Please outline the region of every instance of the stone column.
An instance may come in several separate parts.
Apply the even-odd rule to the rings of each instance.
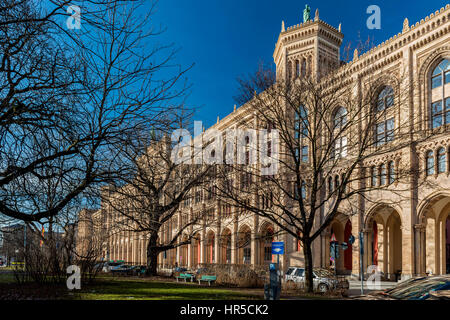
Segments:
[[[421,264],[422,256],[421,252],[422,250],[422,243],[421,236],[422,238],[421,225],[414,225],[414,242],[415,258],[416,256],[415,263],[415,269],[416,267],[415,275],[420,275],[422,272],[422,268]]]
[[[231,233],[231,264],[236,264],[237,262],[238,257],[237,238],[237,226],[238,228],[237,222],[234,222],[233,225]]]
[[[259,227],[257,218],[256,220],[256,216],[255,214],[253,221],[253,229],[251,233],[251,264],[254,266],[260,263],[259,251],[258,240],[257,242],[258,234],[258,229]]]
[[[424,225],[421,229],[421,245],[420,243],[421,251],[421,274],[424,275],[426,274],[426,226]]]
[[[402,253],[402,272],[401,279],[404,280],[411,278],[413,274],[414,256],[413,230],[413,225],[411,222],[411,216],[410,209],[405,209],[405,214],[403,214],[404,221],[402,221],[401,231],[402,233],[401,247]]]
[[[178,266],[180,266],[181,261],[180,260],[180,255],[181,247],[179,246],[177,246],[175,252],[176,250],[176,258],[175,260]],[[176,241],[179,243],[182,241],[179,239]]]
[[[188,251],[188,253],[186,259],[188,268],[191,268],[193,264],[193,252],[194,252],[193,248],[194,244],[193,243],[194,241],[191,242],[191,243],[187,245]]]
[[[200,234],[200,259],[199,263],[202,264],[206,263],[206,250],[207,246],[206,245],[206,240],[205,229],[204,227],[202,231]]]
[[[364,255],[362,263],[362,267],[363,275],[366,273],[368,265],[370,265],[371,264],[369,260],[369,252],[370,248],[368,243],[369,241],[369,230],[365,229],[364,231],[363,229],[363,239],[364,251]]]
[[[219,228],[218,228],[214,236],[214,259],[213,263],[218,264],[220,260],[220,252],[219,239],[220,237]]]
[[[253,266],[257,264],[258,260],[258,247],[256,237],[257,237],[257,233],[254,228],[251,232],[251,246],[250,244],[251,252],[251,260],[250,262]]]

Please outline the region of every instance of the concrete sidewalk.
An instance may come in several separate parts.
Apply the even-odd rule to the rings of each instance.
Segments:
[[[371,282],[364,281],[363,284],[364,294],[374,291],[384,290],[392,288],[396,286],[399,282],[391,281],[381,281],[378,288],[376,285],[374,289],[374,284]],[[361,294],[361,281],[357,280],[349,280],[349,297],[362,295]]]

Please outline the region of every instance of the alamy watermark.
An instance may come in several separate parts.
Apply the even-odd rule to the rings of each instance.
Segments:
[[[71,30],[76,29],[81,29],[81,10],[80,6],[72,5],[68,7],[66,12],[71,15],[66,19],[66,24],[67,28]]]
[[[203,126],[201,121],[194,121],[194,139],[188,130],[184,129],[178,129],[173,132],[171,136],[172,142],[176,143],[171,154],[171,160],[176,164],[225,164],[254,165],[259,162],[261,165],[261,175],[273,175],[277,173],[279,161],[279,132],[275,129],[270,130],[240,129],[228,129],[224,132],[214,129],[210,129],[202,135]]]
[[[367,8],[366,13],[370,15],[367,20],[366,24],[368,29],[372,30],[375,29],[381,29],[381,10],[379,6],[375,5],[371,5]]]
[[[75,265],[69,265],[66,270],[67,274],[71,274],[70,275],[67,279],[66,284],[68,289],[70,290],[77,289],[81,289],[81,272],[80,267],[79,267]]]
[[[367,274],[368,272],[369,276],[366,282],[367,288],[370,290],[381,290],[381,271],[378,266],[379,265],[369,265],[367,269]]]

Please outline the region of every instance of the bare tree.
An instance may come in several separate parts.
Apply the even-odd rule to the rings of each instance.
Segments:
[[[207,165],[178,162],[174,159],[173,153],[175,149],[167,135],[157,137],[155,133],[151,135],[136,133],[135,138],[126,144],[127,163],[132,164],[129,168],[128,179],[123,180],[124,184],[113,188],[102,197],[102,201],[113,210],[109,214],[113,217],[112,228],[112,233],[131,232],[136,235],[144,235],[148,241],[146,253],[147,259],[147,275],[156,275],[157,267],[157,257],[159,253],[190,243],[195,233],[201,229],[204,223],[213,223],[206,213],[202,212],[197,215],[183,215],[178,219],[178,215],[183,205],[194,201],[199,202],[203,196],[203,186],[210,175],[211,166]],[[161,236],[162,226],[170,223],[175,226],[176,231],[168,236]]]
[[[260,93],[264,91],[275,83],[276,79],[276,74],[269,64],[262,62],[258,63],[258,68],[255,73],[251,73],[245,76],[238,76],[236,80],[238,88],[237,89],[238,94],[237,94],[232,98],[238,105],[242,105],[246,103],[252,99],[255,95]]]
[[[101,184],[120,178],[121,169],[117,160],[120,156],[122,144],[134,131],[152,127],[163,128],[172,121],[170,115],[174,107],[168,102],[183,95],[187,87],[181,80],[186,70],[170,64],[176,52],[174,48],[158,44],[156,38],[163,30],[154,28],[150,22],[155,3],[138,0],[63,1],[53,0],[45,4],[29,0],[1,0],[0,5],[0,213],[5,217],[28,222],[36,221],[47,223],[67,206],[94,192]],[[68,16],[66,11],[69,5],[78,5],[81,9],[81,30],[68,29],[65,22]],[[160,75],[161,69],[165,69],[165,76]]]
[[[408,162],[390,161],[382,167],[372,167],[369,160],[378,156],[391,154],[416,142],[411,137],[413,119],[399,118],[394,125],[394,113],[409,104],[411,86],[406,76],[399,74],[388,78],[377,75],[355,78],[343,68],[334,70],[327,70],[329,74],[319,77],[306,76],[287,81],[279,80],[274,84],[268,84],[265,91],[253,97],[243,108],[251,108],[261,125],[271,132],[266,150],[259,150],[249,134],[245,147],[259,153],[260,161],[256,166],[248,162],[248,152],[246,157],[247,165],[234,165],[232,169],[240,183],[228,184],[218,190],[222,199],[241,209],[269,219],[281,230],[301,242],[304,250],[305,264],[306,290],[311,293],[313,289],[313,243],[330,224],[340,211],[349,215],[361,214],[361,201],[373,201],[369,194],[378,190],[387,190],[399,196],[391,198],[396,202],[403,193],[410,197],[408,182],[415,173]],[[277,158],[279,166],[275,174],[263,175],[262,169],[268,167],[262,157]],[[265,79],[258,74],[254,76],[259,78],[248,83],[241,95],[246,97],[250,87]],[[426,139],[425,134],[419,139]]]

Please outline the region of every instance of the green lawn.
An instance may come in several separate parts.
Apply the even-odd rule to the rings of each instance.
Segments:
[[[263,298],[253,293],[246,293],[245,290],[234,290],[211,286],[200,286],[195,283],[182,283],[159,281],[151,281],[143,279],[117,278],[99,278],[95,285],[83,288],[79,291],[67,294],[69,299],[96,300],[197,300],[204,300],[259,299]]]

